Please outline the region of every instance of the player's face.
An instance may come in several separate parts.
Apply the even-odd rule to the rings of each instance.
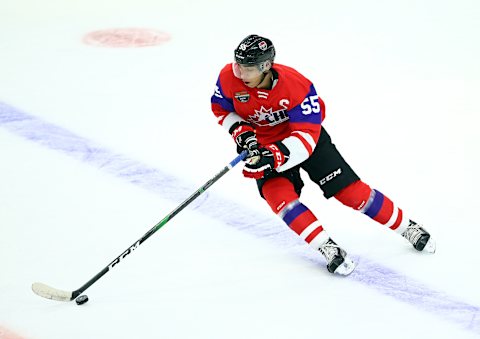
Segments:
[[[253,66],[249,65],[242,65],[237,63],[233,63],[233,71],[235,76],[243,81],[245,85],[251,88],[257,87],[261,82],[264,77],[258,66],[254,65]]]

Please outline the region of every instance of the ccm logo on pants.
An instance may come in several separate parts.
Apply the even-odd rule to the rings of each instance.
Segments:
[[[319,184],[322,185],[323,185],[327,182],[331,180],[342,173],[341,168],[340,168],[329,174],[324,178],[319,181]]]

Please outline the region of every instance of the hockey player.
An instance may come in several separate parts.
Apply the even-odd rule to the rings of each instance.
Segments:
[[[245,177],[256,179],[260,194],[279,217],[295,232],[316,250],[320,251],[326,259],[328,272],[344,275],[350,274],[356,266],[345,251],[332,240],[312,212],[298,200],[304,184],[300,176],[300,169],[306,171],[312,181],[318,184],[326,198],[334,197],[343,204],[357,210],[407,239],[417,251],[435,252],[435,243],[425,228],[410,219],[386,196],[379,191],[371,188],[361,180],[339,153],[326,130],[321,124],[325,117],[325,105],[310,81],[294,69],[274,62],[275,48],[269,39],[256,35],[248,35],[234,51],[234,62],[228,64],[221,70],[211,102],[213,111],[218,121],[232,136],[239,152],[246,148],[249,152],[243,171]]]

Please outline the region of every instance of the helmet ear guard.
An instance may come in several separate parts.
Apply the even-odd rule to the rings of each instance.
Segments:
[[[267,60],[258,65],[259,68],[262,73],[266,73],[267,72],[272,68],[273,62],[272,60]]]

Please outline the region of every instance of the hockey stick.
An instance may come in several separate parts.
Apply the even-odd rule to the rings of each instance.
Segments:
[[[76,298],[114,267],[121,262],[124,258],[135,250],[145,241],[175,216],[204,192],[238,163],[246,158],[248,152],[245,150],[220,171],[219,173],[209,180],[189,197],[153,227],[138,240],[92,278],[79,288],[73,291],[67,291],[54,288],[42,283],[37,282],[32,284],[32,289],[34,293],[45,298],[61,301],[70,301]]]

